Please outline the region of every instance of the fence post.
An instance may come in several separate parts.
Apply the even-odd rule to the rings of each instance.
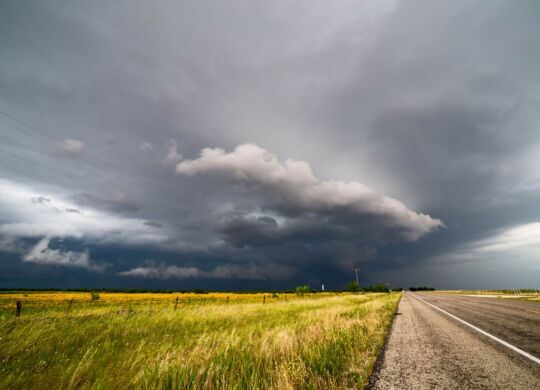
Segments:
[[[263,305],[265,302],[266,297],[264,294],[263,297]]]
[[[227,303],[228,305],[229,301],[229,296],[227,296],[226,304]]]
[[[20,299],[17,299],[16,304],[16,317],[20,317],[22,308],[22,303]]]
[[[74,299],[72,298],[69,303],[68,306],[67,313],[69,313],[73,303]]]
[[[175,303],[174,310],[177,310],[178,302],[179,298],[177,295]]]

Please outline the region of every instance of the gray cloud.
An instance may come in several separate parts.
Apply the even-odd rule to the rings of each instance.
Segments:
[[[51,199],[41,196],[37,196],[39,197],[34,197],[31,199],[32,203],[37,204],[45,204],[50,202],[51,200]]]
[[[175,165],[180,161],[182,160],[182,156],[180,153],[179,154],[177,141],[175,139],[171,139],[168,143],[167,148],[167,152],[164,159],[164,163],[168,165],[174,166]]]
[[[86,206],[118,212],[135,212],[141,209],[141,204],[134,199],[132,199],[129,195],[119,192],[107,197],[95,195],[91,193],[78,193],[71,196],[71,200],[77,204],[82,206]]]
[[[45,265],[56,265],[70,267],[78,267],[87,269],[96,272],[101,272],[105,270],[106,265],[99,265],[91,260],[88,251],[79,252],[73,251],[67,251],[59,249],[51,249],[49,246],[50,242],[50,238],[43,238],[27,253],[23,257],[23,261]]]
[[[42,195],[44,191],[38,190],[13,182],[0,179],[0,205],[0,236],[27,238],[41,238],[45,237],[64,238],[73,238],[95,242],[104,242],[129,243],[133,245],[149,245],[163,243],[169,241],[168,232],[164,229],[158,229],[144,224],[145,220],[134,218],[128,218],[87,206],[76,209],[72,203],[65,201],[66,195],[50,192],[45,192],[46,196]],[[36,203],[36,199],[47,199]]]
[[[147,221],[143,223],[145,224],[144,225],[157,228],[162,228],[163,226],[162,224],[155,222],[151,221]]]
[[[447,283],[457,287],[489,278],[481,267],[461,269],[454,254],[494,232],[540,222],[540,135],[538,131],[540,94],[539,9],[537,1],[483,1],[465,0],[434,2],[428,0],[340,2],[305,0],[280,5],[264,1],[213,3],[194,1],[151,3],[140,0],[90,3],[22,0],[0,4],[0,113],[0,136],[0,200],[0,233],[11,240],[40,239],[51,233],[77,240],[76,250],[101,243],[92,253],[104,252],[111,265],[138,258],[125,267],[137,268],[143,258],[155,258],[162,265],[209,270],[232,264],[279,264],[310,280],[333,276],[340,287],[350,276],[345,270],[360,261],[370,282],[394,274],[396,283]],[[272,152],[268,158],[257,154],[251,164],[240,161],[235,145],[257,144]],[[160,287],[162,279],[117,277],[116,282]],[[181,161],[208,146],[220,145],[229,152]],[[532,272],[508,273],[513,284],[530,283]],[[60,283],[79,277],[82,267],[60,267],[65,274]],[[493,286],[509,279],[502,273],[492,273]],[[64,140],[80,141],[67,152],[63,151]],[[176,176],[170,167],[180,163],[186,171]],[[482,252],[482,256],[503,259],[504,255]],[[116,275],[122,269],[110,268],[104,274]],[[436,268],[443,257],[447,268]],[[122,248],[107,252],[112,243]],[[24,271],[34,264],[24,262]]]
[[[78,140],[70,139],[64,139],[62,145],[62,150],[63,152],[66,157],[75,158],[81,158],[84,152],[84,146],[82,142]]]
[[[152,149],[153,147],[151,143],[144,141],[146,142],[142,142],[139,146],[139,149],[142,151],[147,151]]]
[[[238,146],[233,152],[228,153],[221,149],[203,149],[198,159],[181,161],[176,167],[177,173],[191,176],[201,173],[215,173],[224,175],[245,186],[249,190],[257,191],[266,199],[263,207],[290,217],[315,215],[331,219],[339,214],[346,215],[352,223],[356,223],[354,215],[358,221],[365,217],[370,223],[370,229],[377,230],[381,225],[388,230],[393,229],[406,240],[416,240],[431,231],[443,226],[442,222],[427,215],[411,211],[400,201],[377,193],[360,182],[345,182],[332,180],[322,181],[314,175],[309,164],[305,161],[287,160],[282,164],[276,156],[256,145],[246,144]],[[269,219],[258,219],[259,225],[268,225]],[[275,228],[277,224],[270,225]]]
[[[225,279],[249,279],[253,280],[268,279],[288,279],[292,274],[294,269],[282,265],[268,264],[257,264],[251,263],[249,264],[236,265],[232,264],[219,266],[209,271],[204,271],[195,267],[180,267],[173,265],[158,264],[140,266],[127,271],[120,272],[119,275],[154,279],[169,279],[173,278],[180,279],[194,278]]]

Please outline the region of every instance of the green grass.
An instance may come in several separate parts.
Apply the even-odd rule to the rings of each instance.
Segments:
[[[252,389],[289,389],[297,388],[316,389],[361,388],[366,384],[391,322],[401,293],[329,296],[315,299],[300,299],[270,303],[212,304],[183,306],[174,311],[169,304],[137,305],[91,302],[70,311],[60,310],[52,303],[43,304],[42,310],[36,310],[16,318],[5,308],[0,316],[0,388],[71,388]],[[65,309],[65,301],[58,301],[61,305]]]

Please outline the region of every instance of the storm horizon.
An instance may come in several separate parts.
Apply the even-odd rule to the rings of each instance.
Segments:
[[[359,269],[361,286],[383,283],[395,287],[432,286],[438,289],[540,288],[540,53],[538,47],[540,7],[537,2],[423,1],[299,1],[289,4],[236,0],[228,3],[119,1],[113,2],[17,1],[0,5],[0,274],[0,288],[76,288],[246,290],[281,290],[302,284],[334,290],[343,289]]]

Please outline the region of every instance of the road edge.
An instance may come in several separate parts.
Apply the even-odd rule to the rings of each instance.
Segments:
[[[367,384],[364,388],[364,390],[370,390],[374,389],[375,384],[378,379],[380,371],[381,371],[384,359],[387,349],[390,338],[394,330],[396,319],[396,315],[398,314],[399,306],[406,292],[402,292],[401,298],[397,304],[393,316],[392,323],[389,330],[386,335],[383,345],[374,364],[369,380]]]

